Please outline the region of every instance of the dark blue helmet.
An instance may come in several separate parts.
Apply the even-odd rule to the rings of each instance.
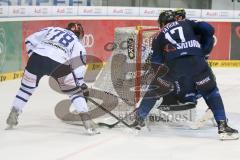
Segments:
[[[179,8],[174,11],[175,17],[176,18],[178,19],[178,17],[182,17],[182,19],[185,19],[186,17],[186,13],[185,9],[181,8]]]
[[[158,22],[161,28],[168,23],[175,21],[175,19],[174,12],[171,10],[166,10],[162,12],[161,12],[158,19]]]

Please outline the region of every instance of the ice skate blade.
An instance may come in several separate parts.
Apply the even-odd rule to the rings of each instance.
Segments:
[[[230,134],[228,133],[221,133],[220,135],[219,133],[220,139],[220,140],[224,141],[225,140],[238,140],[239,138],[239,134],[237,133]]]

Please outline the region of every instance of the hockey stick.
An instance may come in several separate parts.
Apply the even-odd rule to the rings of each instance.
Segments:
[[[131,125],[128,124],[117,116],[105,108],[101,105],[97,103],[97,102],[92,99],[88,97],[87,98],[88,100],[98,107],[104,111],[109,114],[117,120],[118,120],[118,123],[120,123],[120,122],[126,126],[126,127],[131,128],[132,128]]]
[[[118,120],[118,121],[112,124],[108,124],[103,122],[96,123],[100,126],[104,126],[110,128],[110,129],[113,128],[121,122],[121,121]],[[122,119],[122,120],[126,119],[126,118],[134,113],[137,109],[136,107],[132,112],[128,114],[123,118]]]
[[[116,125],[120,123],[120,121],[118,121],[112,124],[102,123],[102,122],[97,124],[100,126],[107,126],[108,128],[112,128],[116,126]],[[129,116],[137,110],[137,106],[134,110],[123,118],[120,120],[122,120]],[[152,77],[150,78],[150,82],[152,82],[152,80],[156,77],[158,72],[157,73],[153,73],[155,74],[149,77]],[[171,92],[173,90],[171,89],[166,93],[162,94],[161,96],[165,95]],[[162,73],[161,72],[161,77],[167,72],[166,69],[169,70],[167,69],[169,68],[164,68],[165,70],[164,69],[165,73],[164,74]],[[149,70],[147,70],[145,74],[145,76],[149,74]],[[142,97],[141,100],[139,100],[140,103],[142,101]],[[146,87],[149,88],[149,87],[150,86]]]

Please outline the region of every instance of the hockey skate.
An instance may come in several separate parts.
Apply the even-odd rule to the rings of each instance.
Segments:
[[[131,127],[136,129],[139,130],[141,130],[144,126],[145,128],[146,123],[145,125],[145,120],[142,118],[136,115],[135,116],[135,121],[131,124],[130,125]]]
[[[100,133],[97,129],[96,130],[97,126],[92,120],[90,117],[90,115],[86,113],[81,113],[80,116],[83,122],[83,125],[86,130],[88,135],[93,135],[100,134]]]
[[[6,130],[11,129],[18,124],[18,120],[19,112],[13,107],[8,117],[6,122],[8,126],[7,126]]]
[[[238,130],[232,128],[227,125],[227,121],[223,120],[217,122],[218,126],[218,133],[220,137],[220,140],[234,140],[239,139],[239,137]]]

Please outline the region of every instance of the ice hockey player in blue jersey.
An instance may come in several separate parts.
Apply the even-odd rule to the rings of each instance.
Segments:
[[[215,77],[212,72],[205,59],[205,57],[209,52],[209,46],[204,46],[203,42],[207,44],[206,41],[211,40],[214,33],[214,28],[206,22],[196,22],[188,19],[176,21],[174,11],[168,10],[160,13],[158,21],[161,28],[161,31],[157,37],[153,40],[152,47],[153,52],[150,59],[151,65],[153,69],[157,68],[156,64],[160,66],[167,66],[169,71],[162,79],[174,83],[174,91],[169,94],[176,97],[181,102],[197,102],[196,93],[200,93],[208,106],[212,110],[215,119],[218,125],[218,132],[220,136],[220,139],[238,139],[238,131],[229,127],[227,124],[227,120],[221,96],[217,87]],[[157,97],[147,98],[144,96],[136,112],[136,121],[131,125],[138,129],[145,125],[144,120],[158,99]],[[199,41],[199,34],[201,39]],[[154,80],[159,78],[154,78]]]
[[[203,54],[205,57],[205,59],[208,59],[210,53],[213,48],[214,44],[214,37],[212,36],[212,32],[201,33],[201,31],[195,31],[195,32],[198,37],[199,42],[200,42]],[[175,19],[178,21],[187,20],[186,17],[186,12],[183,8],[179,8],[174,11]],[[197,24],[203,25],[207,23],[204,22],[200,22]]]
[[[159,109],[169,111],[167,110],[173,111],[184,110],[188,110],[196,107],[197,103],[196,102],[198,101],[193,102],[187,101],[189,102],[181,102],[181,101],[177,99],[177,97],[172,94],[170,94],[163,97],[163,100],[159,107],[158,106]],[[203,54],[204,55],[206,60],[207,60],[212,49],[214,45],[214,36],[213,38],[212,34],[206,35],[208,34],[197,34],[197,32],[195,32],[200,43]],[[208,108],[202,118],[196,121],[194,126],[190,127],[193,128],[199,128],[205,125],[207,121],[211,120],[213,121],[213,114],[211,110],[209,109]],[[183,8],[179,8],[179,9],[174,10],[175,19],[176,21],[180,21],[187,20],[186,17],[186,13],[184,9]],[[198,99],[202,97],[197,91],[195,94],[196,95],[196,99]],[[211,70],[210,66],[209,69],[210,70]],[[215,123],[215,122],[212,123],[216,124]]]
[[[100,133],[96,129],[96,127],[91,118],[88,112],[89,110],[85,98],[89,93],[87,85],[84,81],[84,77],[86,70],[86,62],[84,56],[86,56],[86,51],[81,41],[84,35],[84,31],[82,25],[79,23],[69,23],[67,28],[53,27],[48,27],[41,30],[32,34],[26,38],[25,42],[29,58],[27,65],[25,69],[20,88],[13,102],[12,106],[11,111],[7,119],[8,129],[9,129],[18,124],[18,118],[24,107],[33,93],[37,87],[41,78],[45,75],[53,77],[58,83],[60,90],[64,93],[68,95],[76,111],[82,119],[84,126],[89,134],[96,134]]]

